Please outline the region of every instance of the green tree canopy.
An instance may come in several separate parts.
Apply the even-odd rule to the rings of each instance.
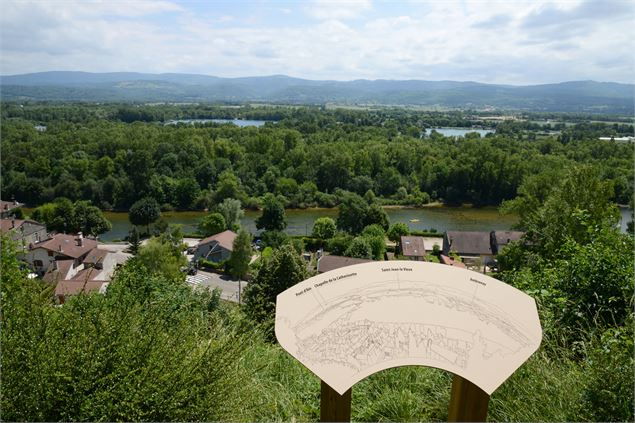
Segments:
[[[256,225],[257,229],[263,229],[267,231],[282,231],[287,226],[285,210],[282,202],[274,195],[268,192],[263,199],[263,207],[261,216],[256,221]]]
[[[392,241],[398,243],[400,242],[401,236],[407,236],[410,232],[407,224],[401,222],[393,224],[390,228],[387,233],[387,237]]]
[[[245,230],[240,230],[233,243],[233,250],[230,257],[229,262],[230,273],[237,278],[244,279],[247,273],[252,254],[252,250],[251,246],[252,238],[251,234]]]
[[[273,252],[270,258],[264,260],[253,279],[246,288],[244,296],[245,300],[244,309],[248,317],[255,322],[262,323],[272,337],[276,299],[277,295],[292,286],[308,277],[306,265],[291,245],[285,244]]]
[[[368,204],[363,198],[356,194],[352,193],[346,193],[343,198],[339,208],[337,223],[338,228],[352,234],[359,234],[367,225],[377,224],[385,230],[387,230],[389,225],[388,216],[378,203]]]
[[[153,198],[147,197],[134,203],[129,210],[129,220],[134,225],[142,225],[148,227],[152,223],[159,219],[161,215],[159,204]]]
[[[240,220],[244,215],[240,201],[234,198],[225,198],[216,208],[219,213],[223,215],[226,225],[226,229],[237,231],[240,224]]]
[[[225,219],[221,213],[216,212],[210,213],[203,217],[198,226],[199,230],[204,237],[207,237],[222,232],[227,229],[227,225]]]
[[[360,258],[371,259],[373,253],[372,248],[367,238],[363,237],[357,237],[352,240],[350,245],[346,251],[345,251],[344,255],[351,257]]]
[[[315,220],[312,231],[312,236],[318,238],[322,240],[326,240],[332,238],[335,234],[337,230],[335,222],[332,218],[328,217],[322,217]]]
[[[90,201],[77,201],[74,203],[65,198],[58,198],[52,203],[45,204],[35,209],[32,214],[33,219],[46,225],[48,230],[73,233],[82,232],[83,234],[96,236],[111,230],[112,226],[110,222],[106,219],[100,209],[92,205]]]

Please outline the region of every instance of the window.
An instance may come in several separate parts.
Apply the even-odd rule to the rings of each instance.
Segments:
[[[49,257],[53,257],[53,251],[48,251],[48,255]]]
[[[35,267],[43,267],[43,262],[40,260],[34,260],[34,262],[33,262]]]

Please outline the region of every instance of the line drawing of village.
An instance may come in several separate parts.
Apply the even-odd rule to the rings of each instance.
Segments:
[[[341,393],[363,378],[382,369],[402,365],[417,364],[440,368],[464,376],[489,393],[496,389],[511,373],[535,351],[540,343],[541,333],[533,299],[524,302],[533,307],[537,329],[518,318],[533,313],[531,309],[519,307],[518,302],[525,294],[516,290],[505,292],[507,311],[500,306],[483,298],[483,290],[500,288],[499,282],[479,275],[479,280],[453,281],[442,284],[433,273],[439,268],[409,264],[410,272],[393,271],[379,277],[370,277],[370,272],[377,276],[378,266],[365,264],[367,271],[347,280],[312,289],[303,297],[305,305],[311,297],[315,307],[304,307],[292,317],[283,313],[277,314],[276,333],[288,331],[289,337],[279,336],[282,346],[315,373]],[[455,268],[454,276],[469,277],[469,271]],[[446,277],[445,268],[440,277]],[[313,278],[302,283],[312,283]]]

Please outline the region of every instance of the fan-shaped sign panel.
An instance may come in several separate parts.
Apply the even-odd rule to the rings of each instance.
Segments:
[[[476,272],[434,263],[406,261],[384,261],[347,266],[311,278],[299,283],[277,296],[275,332],[281,346],[340,394],[367,376],[387,368],[408,365],[421,365],[440,368],[461,376],[490,394],[508,378],[540,345],[542,333],[535,302],[531,297],[500,281]]]

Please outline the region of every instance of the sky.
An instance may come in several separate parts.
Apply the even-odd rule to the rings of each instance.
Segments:
[[[635,71],[635,0],[501,1],[438,0],[434,1],[392,0],[329,1],[325,0],[286,1],[277,0],[225,1],[119,1],[0,0],[0,74],[5,75],[57,70],[104,72],[193,73],[229,77],[282,74],[307,79],[401,79],[452,80],[521,85],[579,80],[589,80],[633,83]]]

